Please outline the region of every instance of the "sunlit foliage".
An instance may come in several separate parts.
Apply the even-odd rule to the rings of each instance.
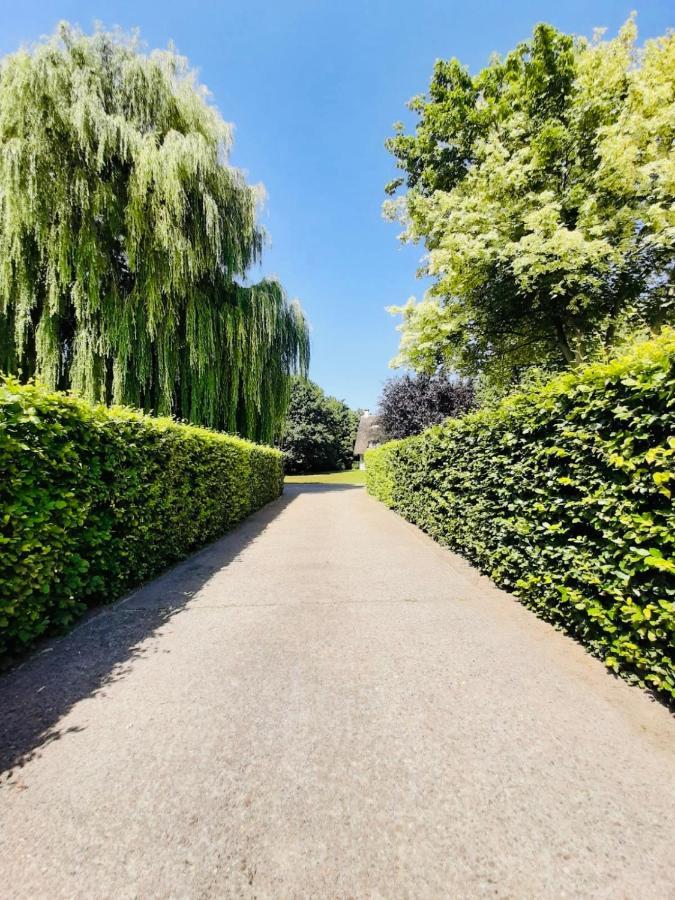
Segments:
[[[607,363],[595,363],[557,376],[547,383],[509,396],[496,405],[452,419],[412,437],[387,443],[366,453],[368,490],[443,544],[464,555],[540,615],[573,633],[612,670],[655,690],[666,700],[675,700],[675,470],[675,331],[667,328],[655,339],[636,343],[629,353]]]
[[[388,203],[387,214],[403,219],[405,241],[423,241],[428,251],[424,273],[433,276],[434,284],[423,301],[394,309],[403,315],[400,363],[428,373],[444,367],[471,374],[482,373],[506,381],[534,363],[560,369],[600,355],[628,335],[656,328],[673,317],[673,260],[675,248],[675,158],[675,35],[671,33],[638,48],[635,22],[631,18],[613,40],[576,38],[539,24],[530,39],[474,76],[456,60],[436,62],[428,93],[413,99],[409,106],[418,118],[414,134],[406,134],[402,125],[387,143],[406,175],[387,186],[390,194],[406,183],[408,194]]]
[[[67,628],[89,606],[110,602],[130,587],[148,579],[202,545],[217,538],[255,510],[280,495],[284,478],[281,452],[232,436],[118,407],[108,408],[35,385],[20,385],[11,376],[0,381],[0,669],[10,654],[23,652],[38,636]]]
[[[0,65],[0,369],[27,378],[35,376],[52,387],[73,389],[89,400],[131,405],[269,442],[278,435],[289,397],[291,372],[307,369],[308,329],[298,304],[288,302],[274,280],[244,287],[246,270],[259,259],[264,239],[255,219],[258,191],[227,163],[231,132],[184,60],[172,50],[143,54],[136,39],[103,31],[89,37],[63,23],[51,39],[5,58]]]

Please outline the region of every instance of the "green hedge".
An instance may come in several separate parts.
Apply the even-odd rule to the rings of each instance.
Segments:
[[[675,696],[675,562],[675,517],[672,493],[675,475],[671,470],[675,444],[675,331],[665,330],[659,338],[640,345],[619,360],[559,377],[544,387],[508,398],[498,408],[480,411],[430,429],[418,436],[387,444],[366,454],[368,490],[442,543],[463,554],[539,614],[577,636],[614,671],[671,699]]]
[[[282,453],[247,441],[165,419],[153,418],[128,409],[93,406],[71,397],[9,380],[0,381],[0,659],[23,648],[41,634],[66,627],[90,605],[109,601],[201,545],[221,535],[241,519],[282,493]]]

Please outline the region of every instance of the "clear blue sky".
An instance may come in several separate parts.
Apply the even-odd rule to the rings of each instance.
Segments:
[[[456,56],[476,72],[494,51],[504,53],[529,34],[536,21],[548,21],[565,30],[589,35],[595,26],[606,26],[612,34],[636,7],[641,39],[662,33],[674,23],[672,0],[488,0],[414,0],[213,0],[209,2],[66,0],[43,0],[7,5],[0,40],[2,55],[53,30],[59,19],[66,19],[89,30],[97,19],[107,26],[138,27],[148,47],[165,47],[171,39],[199,72],[225,119],[236,124],[233,163],[247,170],[251,182],[263,181],[269,195],[262,219],[271,236],[262,271],[278,275],[290,295],[299,297],[312,324],[312,377],[328,391],[355,406],[374,407],[397,344],[396,321],[383,310],[423,291],[415,276],[420,249],[399,246],[396,226],[381,220],[382,187],[394,174],[393,161],[382,145],[394,121],[406,118],[405,101],[426,88],[435,58]]]

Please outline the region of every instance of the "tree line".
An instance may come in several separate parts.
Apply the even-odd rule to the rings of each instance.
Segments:
[[[143,53],[134,37],[100,30],[89,36],[63,23],[52,37],[0,61],[0,371],[109,404],[124,404],[267,442],[294,439],[289,466],[341,467],[347,464],[356,415],[308,381],[309,335],[304,313],[275,280],[249,284],[245,275],[262,254],[264,235],[255,218],[259,191],[227,162],[232,134],[186,61],[173,51]],[[502,393],[524,379],[606,356],[622,344],[674,320],[675,164],[675,35],[669,33],[639,46],[633,17],[613,39],[575,37],[543,24],[504,58],[495,57],[476,75],[455,59],[437,61],[428,90],[408,103],[417,121],[411,134],[399,122],[387,144],[402,174],[387,186],[386,214],[404,222],[403,240],[423,243],[432,286],[422,300],[391,309],[403,317],[399,364],[410,373],[385,386],[380,406],[391,436],[403,436]],[[313,428],[315,452],[310,463],[307,440]]]

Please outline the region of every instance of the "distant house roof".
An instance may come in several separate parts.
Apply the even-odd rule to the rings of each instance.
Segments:
[[[360,420],[354,447],[354,455],[362,455],[369,447],[376,446],[387,441],[387,437],[383,429],[381,422],[381,416],[364,414]]]

